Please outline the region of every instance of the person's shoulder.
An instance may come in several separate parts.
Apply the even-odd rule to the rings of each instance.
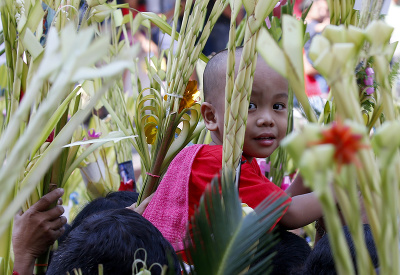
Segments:
[[[222,145],[204,145],[199,151],[197,155],[196,159],[210,159],[222,162]]]
[[[214,169],[215,170],[218,171],[221,169],[222,165],[222,146],[218,145],[204,145],[199,151],[196,156],[193,163],[192,170],[192,174],[194,169],[195,170],[204,170],[202,173],[205,171],[215,173]]]
[[[308,23],[307,21],[306,32],[310,32],[310,35],[315,32],[315,27],[319,22],[316,20],[309,20],[309,21]]]
[[[178,152],[177,156],[187,155],[191,155],[196,153],[196,155],[198,151],[201,150],[202,146],[203,147],[205,146],[202,144],[192,144],[192,145],[185,147]]]

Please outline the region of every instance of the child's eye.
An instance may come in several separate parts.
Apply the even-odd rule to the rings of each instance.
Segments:
[[[254,103],[250,102],[249,105],[249,110],[254,109],[258,108],[257,107]]]
[[[285,109],[286,105],[285,107],[285,104],[281,103],[277,103],[273,105],[273,109],[277,110],[281,110]]]

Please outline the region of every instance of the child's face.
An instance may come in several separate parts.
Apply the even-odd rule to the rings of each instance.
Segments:
[[[276,72],[267,66],[263,60],[259,58],[254,76],[253,87],[249,107],[247,125],[245,135],[243,151],[244,156],[250,161],[255,157],[260,158],[264,158],[270,156],[279,145],[280,141],[286,136],[287,122],[288,86],[287,81]],[[212,98],[211,102],[205,102],[202,107],[202,113],[206,126],[211,131],[211,135],[213,142],[210,144],[223,145],[224,116],[225,112],[224,103],[225,99],[223,95],[224,88],[218,87],[216,90],[222,94]],[[221,73],[221,78],[226,76]]]
[[[253,157],[262,158],[270,156],[277,148],[281,140],[286,136],[287,124],[288,85],[286,80],[270,68],[266,66],[263,61],[258,60],[257,68],[255,72],[252,93],[249,105],[248,117],[243,150],[244,156],[250,161]]]
[[[326,0],[316,0],[318,1],[313,1],[313,3],[307,16],[307,19],[316,20],[320,22],[321,22],[326,18],[328,17],[329,19],[329,11],[328,4]]]

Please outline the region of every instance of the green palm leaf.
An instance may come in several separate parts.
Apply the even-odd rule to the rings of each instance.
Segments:
[[[238,194],[238,190],[234,187],[232,173],[227,173],[227,177],[221,179],[221,191],[218,178],[214,178],[211,184],[206,189],[201,200],[199,207],[191,218],[190,225],[185,243],[187,257],[194,266],[191,274],[240,274],[247,271],[250,265],[249,274],[265,274],[271,266],[272,255],[263,259],[262,257],[275,243],[276,238],[271,229],[287,206],[286,198],[279,198],[274,194],[265,199],[253,212],[244,217],[240,200]]]

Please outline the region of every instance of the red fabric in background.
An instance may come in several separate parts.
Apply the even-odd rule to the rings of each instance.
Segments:
[[[321,96],[322,93],[321,93],[318,82],[317,82],[313,76],[310,76],[305,74],[305,90],[306,94],[308,97],[315,96]]]
[[[137,13],[137,12],[133,10],[129,10],[128,8],[122,8],[121,10],[124,16],[125,15],[126,15],[131,11],[133,15],[134,18],[135,16]],[[146,6],[142,4],[137,8],[138,13],[139,12],[145,12],[146,10]]]
[[[295,15],[299,18],[301,18],[302,13],[300,9],[300,4],[304,1],[302,0],[293,0],[295,2],[294,5],[294,9],[293,11]],[[290,0],[288,0],[290,1],[292,0]]]

